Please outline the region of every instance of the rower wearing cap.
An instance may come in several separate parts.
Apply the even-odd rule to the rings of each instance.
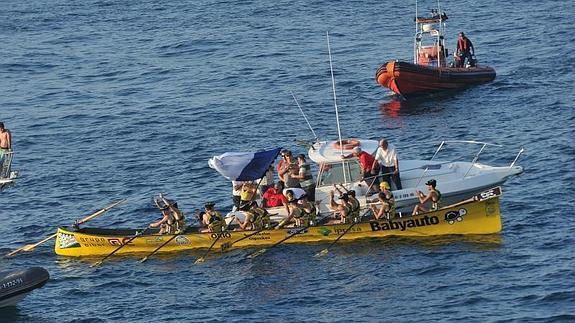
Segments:
[[[202,216],[202,222],[207,228],[209,232],[222,232],[225,227],[225,223],[224,219],[219,212],[214,209],[215,203],[213,202],[208,202],[204,204],[205,211]]]
[[[436,180],[432,179],[426,182],[429,192],[426,196],[420,191],[416,189],[416,195],[419,199],[420,203],[415,206],[412,215],[416,215],[422,212],[433,211],[438,210],[441,206],[440,207],[441,199],[441,195],[440,191],[436,189]],[[424,205],[428,202],[431,202],[431,207],[427,210]]]

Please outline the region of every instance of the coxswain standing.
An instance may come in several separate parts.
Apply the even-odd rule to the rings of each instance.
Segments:
[[[12,151],[12,137],[11,132],[7,129],[5,128],[4,123],[0,122],[0,173],[1,175],[3,171],[5,160],[7,160],[5,156],[8,153]]]

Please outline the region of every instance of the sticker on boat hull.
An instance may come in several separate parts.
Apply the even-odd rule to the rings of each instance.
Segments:
[[[287,230],[287,234],[289,235],[294,234],[304,234],[308,232],[308,229],[306,228],[302,230],[301,228],[294,228],[296,229],[291,229]]]
[[[331,230],[327,228],[323,227],[319,229],[318,228],[318,232],[322,235],[325,236],[329,236],[329,235],[331,232]]]
[[[445,221],[449,223],[447,224],[453,225],[454,223],[463,221],[464,217],[467,213],[467,210],[464,208],[462,208],[457,211],[450,211],[445,214]]]
[[[175,243],[178,245],[187,245],[191,244],[191,243],[190,239],[184,236],[180,235],[175,238]]]
[[[79,242],[78,242],[73,234],[59,233],[58,236],[58,246],[60,249],[77,248],[81,246]]]

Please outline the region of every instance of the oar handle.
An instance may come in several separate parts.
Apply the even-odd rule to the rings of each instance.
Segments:
[[[173,240],[178,236],[182,234],[183,233],[177,233],[179,234],[175,234],[169,239],[165,242],[159,246],[149,254],[140,260],[140,264],[148,260],[147,259],[153,255],[163,247]]]
[[[87,222],[93,219],[98,216],[99,216],[108,211],[114,207],[127,201],[127,199],[122,199],[92,214],[76,222],[77,225],[79,225]]]
[[[107,255],[99,261],[92,265],[91,267],[95,267],[101,265],[105,260],[113,255],[125,246],[129,244],[131,242],[136,238],[145,234],[145,232],[150,228],[148,227],[139,232],[140,231],[136,230],[136,234],[131,237],[124,243],[119,246],[115,249],[109,254]]]

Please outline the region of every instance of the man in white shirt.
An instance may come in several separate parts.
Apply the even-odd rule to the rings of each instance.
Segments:
[[[380,165],[382,176],[383,181],[394,184],[396,190],[402,189],[400,178],[399,169],[399,163],[396,150],[394,145],[388,143],[387,139],[381,139],[379,142],[379,146],[375,154],[375,158]]]

